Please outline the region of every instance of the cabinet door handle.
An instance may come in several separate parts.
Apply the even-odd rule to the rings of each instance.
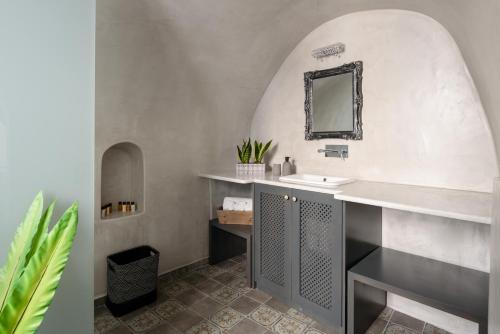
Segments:
[[[284,195],[284,199],[287,200],[289,200],[289,196],[288,195]]]
[[[294,197],[292,197],[292,201],[295,202],[297,201],[297,199],[294,195]]]

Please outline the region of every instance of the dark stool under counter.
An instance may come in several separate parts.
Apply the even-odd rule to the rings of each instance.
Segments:
[[[247,258],[246,263],[246,275],[249,288],[250,287],[254,287],[252,269],[252,249],[253,229],[253,225],[220,224],[217,218],[210,220],[209,243],[209,264],[213,265],[239,255],[242,255],[246,253]]]

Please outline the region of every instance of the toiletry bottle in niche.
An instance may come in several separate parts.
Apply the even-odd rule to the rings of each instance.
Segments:
[[[282,165],[282,175],[284,176],[291,175],[292,173],[292,165],[290,161],[290,157],[285,157],[285,161]]]
[[[131,202],[131,212],[136,212],[136,206],[135,202]]]

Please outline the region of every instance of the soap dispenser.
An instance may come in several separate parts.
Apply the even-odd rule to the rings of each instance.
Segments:
[[[290,161],[290,157],[285,157],[285,161],[282,166],[282,175],[284,176],[291,175],[292,173],[292,165]]]

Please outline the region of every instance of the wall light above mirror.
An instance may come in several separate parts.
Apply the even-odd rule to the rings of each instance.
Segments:
[[[306,115],[305,136],[305,140],[310,140],[328,138],[337,138],[357,140],[362,140],[362,120],[361,115],[363,102],[362,87],[362,80],[363,64],[360,60],[354,62],[330,69],[308,72],[304,73],[305,89],[305,111]]]

